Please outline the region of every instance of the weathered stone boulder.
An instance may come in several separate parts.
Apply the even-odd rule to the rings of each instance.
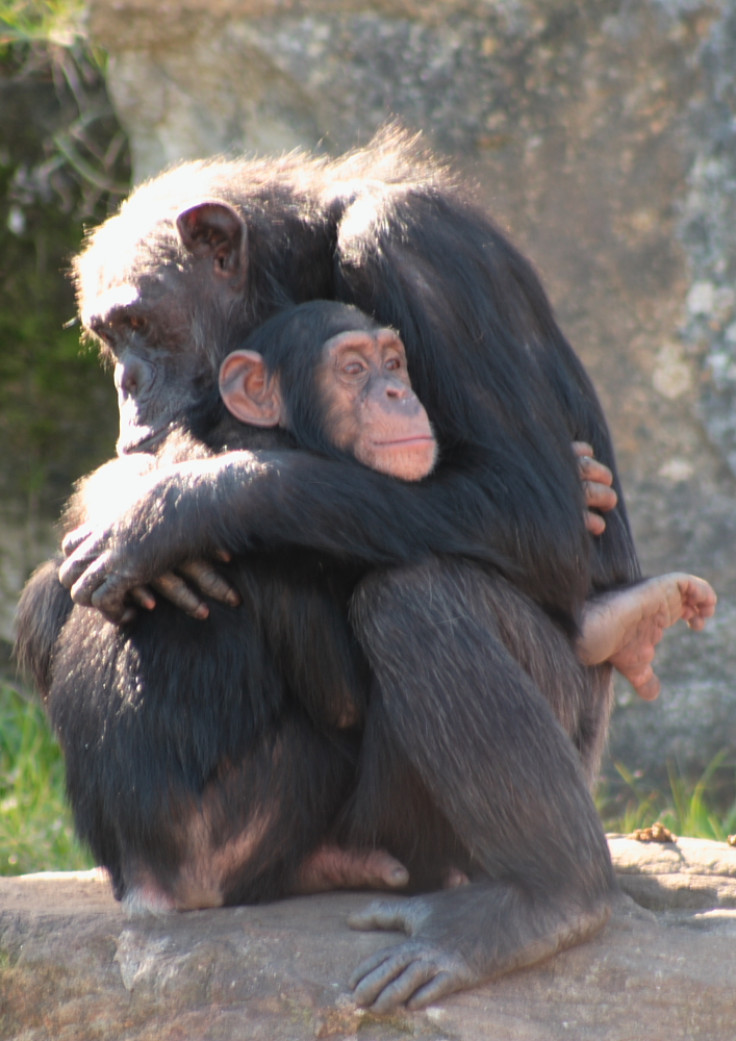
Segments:
[[[523,0],[491,4],[483,0],[163,0],[89,0],[91,38],[109,52],[109,88],[131,140],[138,179],[172,161],[228,148],[265,153],[301,146],[336,152],[363,142],[392,115],[424,133],[477,181],[478,194],[539,267],[564,327],[590,369],[610,417],[644,565],[648,573],[675,568],[699,572],[714,583],[721,597],[720,618],[706,637],[670,633],[660,662],[665,694],[655,706],[632,703],[616,716],[611,755],[662,779],[666,759],[698,771],[723,749],[732,763],[736,746],[735,643],[736,611],[736,409],[736,156],[733,106],[736,83],[736,8],[727,0],[568,3],[564,0]]]
[[[669,846],[641,845],[617,836],[610,841],[623,887],[633,893],[645,882],[647,906],[659,886],[658,913],[642,909],[625,896],[607,927],[596,939],[534,968],[452,997],[425,1012],[378,1017],[355,1010],[346,994],[346,978],[359,959],[391,940],[384,934],[354,933],[344,925],[349,912],[371,898],[365,894],[338,894],[289,900],[271,905],[127,920],[111,897],[107,883],[92,873],[0,879],[0,1037],[5,1041],[89,1041],[103,1037],[124,1041],[243,1041],[306,1041],[321,1038],[380,1041],[410,1037],[430,1041],[683,1041],[732,1041],[736,1033],[736,848],[686,839]]]

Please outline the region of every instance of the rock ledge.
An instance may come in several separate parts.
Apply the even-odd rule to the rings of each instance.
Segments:
[[[191,913],[169,917],[127,920],[97,872],[49,874],[0,879],[0,1037],[5,1041],[84,1041],[113,1037],[118,1041],[168,1041],[202,1038],[215,1041],[302,1041],[325,1038],[368,1041],[409,1037],[434,1041],[562,1041],[732,1041],[736,1033],[736,850],[724,844],[682,839],[670,845],[642,844],[618,835],[609,838],[622,887],[650,910],[624,895],[610,923],[598,938],[537,967],[453,998],[423,1013],[376,1017],[356,1011],[345,994],[345,980],[357,960],[388,941],[385,935],[353,933],[344,925],[347,914],[370,898],[366,894],[344,893],[288,900],[273,905]]]

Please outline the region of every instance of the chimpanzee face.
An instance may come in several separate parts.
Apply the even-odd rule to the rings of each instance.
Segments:
[[[333,443],[371,468],[405,480],[419,480],[434,468],[437,449],[436,441],[425,410],[412,388],[403,343],[394,330],[369,326],[337,333],[323,345],[321,359],[316,375],[318,394],[323,403],[326,428]]]
[[[119,453],[152,449],[175,423],[180,423],[216,382],[217,364],[212,345],[224,342],[232,300],[243,293],[246,231],[241,217],[228,205],[211,203],[198,205],[171,219],[147,225],[143,236],[138,228],[131,230],[125,209],[100,227],[75,264],[78,300],[83,327],[99,344],[103,356],[113,364],[120,416]]]

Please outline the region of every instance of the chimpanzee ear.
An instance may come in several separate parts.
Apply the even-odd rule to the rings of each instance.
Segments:
[[[215,273],[223,277],[244,279],[247,269],[247,225],[235,209],[228,204],[220,201],[205,201],[183,211],[178,215],[176,222],[183,245],[196,256],[205,257],[209,256],[213,259]]]
[[[274,427],[283,423],[284,409],[277,377],[268,373],[263,358],[257,351],[239,350],[229,354],[222,363],[219,376],[219,387],[222,400],[232,415],[242,422],[263,427]]]

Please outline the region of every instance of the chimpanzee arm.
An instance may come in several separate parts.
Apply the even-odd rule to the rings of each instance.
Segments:
[[[574,618],[586,594],[588,541],[583,527],[580,490],[571,466],[571,483],[560,485],[559,472],[537,489],[529,481],[546,479],[508,465],[509,446],[501,447],[495,460],[484,451],[482,463],[467,450],[423,483],[411,486],[350,463],[328,460],[302,452],[258,453],[234,452],[215,458],[179,464],[141,480],[139,497],[110,524],[76,530],[64,543],[69,557],[59,575],[76,602],[97,607],[110,618],[120,618],[126,592],[186,559],[208,558],[221,548],[234,552],[275,550],[285,545],[306,547],[364,566],[414,562],[430,554],[464,555],[494,566],[534,595],[545,589],[545,606],[565,621]]]

